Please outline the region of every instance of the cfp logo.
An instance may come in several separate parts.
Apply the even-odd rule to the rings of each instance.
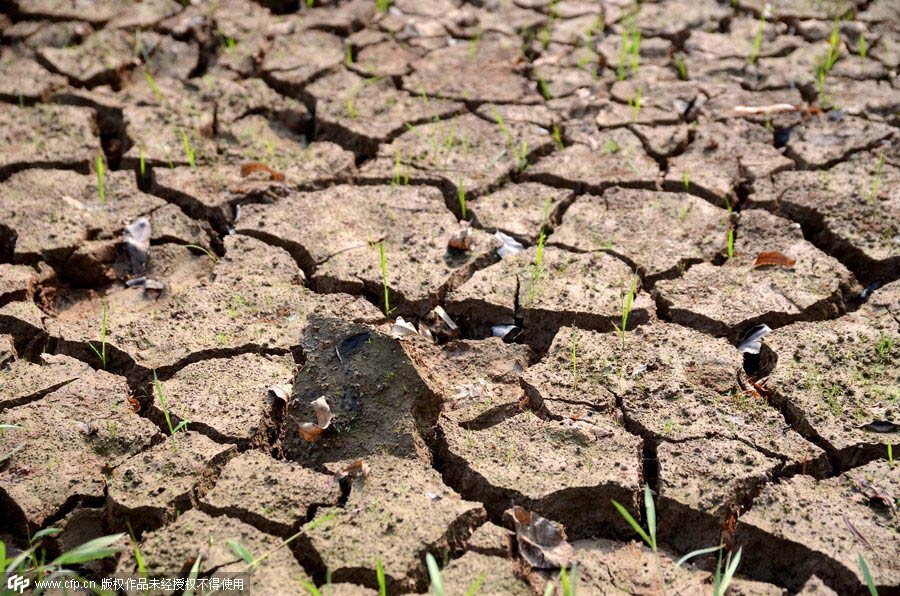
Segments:
[[[7,583],[7,588],[12,591],[20,594],[24,593],[25,589],[30,585],[30,580],[25,577],[17,575],[13,575],[8,578]]]

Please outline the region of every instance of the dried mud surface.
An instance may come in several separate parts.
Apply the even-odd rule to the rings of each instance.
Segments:
[[[891,0],[718,0],[598,1],[150,0],[0,0],[0,538],[11,558],[40,530],[59,529],[42,542],[51,556],[99,536],[126,531],[140,547],[77,569],[88,577],[139,573],[206,577],[244,573],[250,594],[306,593],[315,585],[325,595],[429,592],[428,554],[438,563],[447,594],[563,594],[559,554],[577,565],[577,594],[703,594],[713,592],[715,554],[675,565],[686,552],[717,545],[743,556],[728,594],[868,594],[859,558],[864,556],[880,594],[899,593],[900,468],[891,457],[900,426],[900,12]],[[537,553],[516,534],[515,505],[562,528],[567,544]],[[658,553],[648,548],[611,503],[620,502],[646,529],[645,486],[655,494]],[[737,349],[761,324],[770,328],[755,351]]]

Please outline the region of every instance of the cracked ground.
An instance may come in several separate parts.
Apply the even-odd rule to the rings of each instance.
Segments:
[[[137,574],[213,577],[242,572],[248,593],[391,594],[437,592],[425,561],[433,556],[447,594],[564,594],[573,574],[577,594],[708,594],[714,592],[715,552],[675,565],[685,553],[718,545],[741,558],[728,594],[869,594],[862,559],[882,595],[900,591],[900,467],[892,458],[900,420],[900,11],[895,0],[471,0],[195,0],[0,0],[0,536],[9,558],[29,548],[34,534],[48,559],[97,537],[123,532],[118,554],[76,567],[87,578]],[[513,507],[550,521],[564,544],[533,544],[517,525]],[[644,487],[654,494],[658,548],[652,551],[611,503],[616,500],[649,530]]]

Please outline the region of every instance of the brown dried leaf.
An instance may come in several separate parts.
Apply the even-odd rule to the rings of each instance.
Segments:
[[[337,479],[341,480],[345,478],[358,479],[364,479],[368,477],[370,469],[367,463],[363,459],[359,459],[344,467],[337,475]]]
[[[569,566],[573,562],[575,553],[574,548],[567,542],[564,530],[553,522],[534,513],[526,511],[517,505],[506,513],[511,516],[514,522],[520,554],[533,568],[542,569],[555,569]]]
[[[283,182],[285,178],[284,174],[273,169],[265,164],[258,162],[248,162],[241,165],[241,169],[240,173],[242,178],[247,177],[253,173],[261,171],[269,174],[274,181]]]
[[[793,267],[796,262],[796,260],[776,251],[768,251],[759,253],[754,263],[753,268],[765,266],[774,266]]]
[[[471,226],[467,221],[461,228],[452,234],[448,240],[448,248],[460,251],[469,251],[472,249],[473,241],[473,234]]]
[[[312,406],[317,418],[317,423],[312,423],[306,422],[297,424],[299,431],[303,439],[309,442],[315,441],[330,425],[333,417],[329,406],[324,396],[313,401],[310,405]]]
[[[896,508],[895,499],[881,487],[865,480],[860,480],[857,484],[857,489],[872,503],[892,510]]]

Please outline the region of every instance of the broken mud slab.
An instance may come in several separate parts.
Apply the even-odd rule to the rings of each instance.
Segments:
[[[211,358],[190,364],[179,370],[169,379],[160,383],[172,426],[176,426],[182,421],[221,442],[233,442],[245,446],[252,444],[258,446],[268,445],[277,432],[274,426],[277,413],[283,412],[284,402],[278,399],[268,388],[290,383],[295,373],[294,361],[290,355],[269,356],[247,353],[225,358]],[[158,390],[151,385],[147,388],[150,416],[159,424],[167,424]]]
[[[51,71],[67,77],[72,85],[83,87],[92,87],[104,84],[120,86],[123,73],[140,63],[141,56],[135,36],[121,30],[104,29],[89,36],[80,45],[63,48],[42,48],[37,52],[38,60]]]
[[[738,86],[727,85],[702,105],[702,112],[712,120],[727,122],[734,119],[741,118],[765,127],[769,130],[769,142],[771,142],[771,128],[789,128],[801,123],[805,117],[803,97],[798,89],[794,88],[759,91],[747,91]],[[764,136],[753,134],[754,142],[764,142]]]
[[[80,503],[97,503],[103,499],[106,484],[104,471],[121,463],[129,457],[163,439],[154,426],[134,412],[129,402],[130,393],[125,378],[101,371],[92,371],[54,390],[38,401],[4,410],[3,423],[21,427],[4,430],[0,436],[0,453],[6,454],[8,463],[0,473],[0,495],[5,502],[6,518],[4,525],[24,534],[44,527],[46,523]]]
[[[535,58],[532,63],[531,79],[538,81],[539,92],[548,99],[570,96],[582,89],[599,89],[603,82],[599,76],[601,56],[590,47],[580,47],[574,48],[570,46],[550,43],[540,56]],[[602,94],[607,95],[603,87]]]
[[[310,105],[312,98],[305,88],[318,77],[339,66],[345,59],[345,49],[340,38],[326,32],[311,30],[297,30],[289,34],[276,36],[261,65],[264,80],[282,94],[298,99]]]
[[[573,544],[578,565],[576,577],[576,589],[580,592],[603,594],[609,593],[652,594],[662,593],[691,594],[703,594],[709,591],[712,576],[709,572],[693,570],[690,565],[676,568],[674,557],[663,551],[657,556],[644,545],[634,542],[625,544],[602,539],[577,541]],[[778,596],[784,591],[774,585],[735,578],[731,583],[729,594]]]
[[[224,73],[206,74],[196,82],[199,92],[204,98],[216,105],[216,125],[230,124],[252,114],[257,114],[278,122],[292,132],[300,133],[306,130],[310,123],[311,116],[305,105],[297,100],[280,95],[259,78],[248,78],[240,80],[227,79]]]
[[[343,70],[319,79],[305,89],[315,99],[317,138],[334,141],[358,154],[373,156],[377,153],[380,145],[389,142],[412,126],[423,123],[444,120],[463,113],[466,109],[461,103],[398,91],[389,79],[367,78]]]
[[[896,402],[900,385],[897,343],[900,333],[897,321],[898,281],[878,291],[878,300],[884,300],[888,307],[873,303],[833,321],[797,324],[778,330],[766,339],[766,345],[778,355],[778,361],[766,384],[774,391],[774,400],[782,407],[800,432],[827,450],[844,468],[885,455],[896,431],[883,422],[897,422],[900,418]]]
[[[835,477],[818,481],[802,475],[766,486],[749,511],[738,522],[734,539],[744,546],[742,563],[759,579],[778,582],[796,590],[813,573],[839,593],[865,592],[865,582],[858,563],[858,554],[864,556],[879,591],[890,590],[900,582],[900,575],[893,549],[896,528],[894,499],[900,489],[900,469],[883,460],[878,460]]]
[[[435,96],[478,104],[489,102],[500,103],[532,104],[540,103],[541,97],[532,83],[521,74],[525,59],[520,48],[520,40],[494,38],[473,44],[457,44],[435,50],[413,63],[413,73],[404,77],[403,88],[416,95],[424,93],[430,97]]]
[[[487,522],[475,530],[467,542],[467,550],[471,552],[496,557],[508,558],[512,551],[512,545],[515,538],[515,534],[508,530],[491,522]]]
[[[400,44],[394,39],[386,36],[372,43],[364,43],[363,36],[351,37],[344,43],[349,43],[353,49],[353,59],[351,63],[347,64],[347,68],[362,76],[371,77],[389,77],[393,79],[401,77],[409,73],[412,64],[419,56],[408,47]],[[362,33],[368,35],[370,30]]]
[[[566,212],[562,223],[549,238],[548,244],[579,252],[606,251],[622,259],[637,270],[645,284],[651,287],[658,280],[674,276],[693,264],[714,259],[723,253],[726,242],[728,219],[726,211],[694,196],[683,193],[669,193],[614,188],[597,197],[592,195],[579,197]],[[664,244],[646,230],[665,230],[667,238]]]
[[[833,117],[829,115],[808,120],[805,124],[792,129],[786,145],[786,155],[797,161],[799,165],[805,169],[816,169],[830,167],[856,153],[870,148],[896,134],[892,127],[884,123],[871,121],[851,116]]]
[[[48,72],[33,59],[29,55],[4,48],[0,52],[0,66],[5,74],[0,84],[0,101],[11,103],[16,103],[20,102],[30,104],[48,98],[50,94],[66,85],[66,79],[59,75]]]
[[[462,557],[453,560],[440,571],[443,584],[450,593],[464,593],[472,587],[475,581],[482,578],[477,592],[487,594],[500,594],[516,596],[524,596],[534,594],[529,586],[520,576],[517,565],[514,561],[486,555],[475,552],[467,552]]]
[[[654,444],[715,437],[740,441],[768,456],[796,466],[804,462],[809,473],[823,472],[828,467],[821,450],[789,428],[780,411],[770,407],[763,397],[740,391],[735,375],[742,366],[741,354],[724,341],[669,323],[654,321],[626,333],[624,340],[619,334],[578,331],[575,342],[577,366],[573,374],[571,358],[572,329],[561,329],[546,358],[552,358],[541,376],[531,377],[530,369],[525,380],[541,394],[543,403],[550,413],[593,412],[608,416],[617,414],[612,405],[617,404],[624,416],[625,427]],[[578,386],[584,393],[577,400],[569,397],[565,388],[573,385],[576,372]],[[541,383],[550,383],[556,395],[543,393]]]
[[[525,171],[536,157],[549,153],[556,146],[548,131],[534,124],[500,120],[489,121],[472,114],[466,114],[445,120],[414,126],[388,144],[380,146],[377,157],[363,165],[360,170],[360,180],[364,182],[372,181],[380,183],[391,182],[396,185],[427,184],[441,186],[447,195],[455,198],[461,186],[469,198],[476,198],[495,188],[515,173]]]
[[[158,300],[141,299],[141,288],[130,288],[122,292],[137,292],[134,299],[119,308],[113,303],[108,312],[107,348],[110,365],[128,370],[137,366],[137,371],[148,378],[152,369],[158,369],[163,377],[176,368],[204,358],[225,356],[250,349],[285,350],[296,343],[297,334],[305,327],[308,317],[314,313],[338,313],[352,320],[377,321],[382,317],[372,305],[363,300],[345,295],[317,296],[303,287],[303,274],[289,254],[283,250],[242,235],[230,235],[225,240],[225,255],[216,261],[211,281],[204,278],[196,279],[177,293],[164,292]],[[68,353],[76,354],[85,361],[96,361],[96,356],[85,346],[87,341],[98,342],[103,308],[100,300],[96,299],[60,313],[58,325],[51,331]]]
[[[215,482],[215,486],[200,498],[201,509],[217,515],[227,515],[242,520],[268,533],[286,537],[295,533],[301,524],[311,520],[312,514],[318,507],[337,505],[341,497],[341,490],[337,480],[334,476],[305,468],[294,463],[275,460],[264,453],[256,450],[250,450],[230,460]]]
[[[142,82],[127,91],[137,95],[139,101],[125,105],[122,109],[123,125],[128,142],[127,149],[122,157],[122,166],[138,170],[142,161],[148,167],[171,167],[207,163],[215,160],[217,153],[214,137],[216,104],[204,99],[198,91],[185,87],[182,82],[169,79],[156,81],[152,85],[147,81]]]
[[[717,336],[727,337],[736,342],[749,327],[763,323],[772,328],[800,320],[815,320],[835,317],[847,309],[846,301],[855,283],[851,273],[838,261],[819,250],[804,238],[799,225],[761,210],[750,209],[740,212],[733,256],[720,266],[704,263],[694,266],[680,278],[660,281],[655,288],[663,312],[672,321]],[[757,265],[761,253],[777,253],[787,258],[781,264]],[[717,288],[723,291],[712,293],[709,288]]]
[[[802,37],[792,34],[787,24],[782,22],[764,21],[746,16],[739,15],[730,19],[727,33],[714,28],[693,30],[684,45],[684,49],[690,54],[704,53],[716,58],[739,58],[745,60],[752,55],[762,58],[785,55],[805,43]],[[754,49],[755,40],[761,31],[761,39],[758,48]]]
[[[100,146],[94,112],[88,108],[42,104],[26,108],[0,104],[0,154],[0,180],[4,180],[14,172],[27,168],[69,168],[87,174],[100,150]]]
[[[875,121],[884,121],[897,124],[897,114],[900,110],[900,89],[895,88],[888,81],[860,80],[836,78],[829,78],[819,99],[820,103],[827,107],[840,110],[849,115],[860,117]]]
[[[414,459],[426,456],[427,450],[420,435],[436,418],[439,405],[434,395],[424,383],[397,341],[371,328],[346,322],[334,317],[313,317],[300,343],[306,361],[294,382],[293,394],[288,404],[281,444],[286,457],[318,471],[328,462],[349,462],[379,453]],[[300,424],[318,420],[311,403],[323,397],[332,415],[330,427],[316,437],[303,432]]]
[[[296,192],[272,205],[246,205],[236,226],[239,232],[252,235],[286,248],[310,275],[313,287],[322,292],[343,292],[372,295],[383,307],[384,283],[379,246],[384,248],[389,304],[398,314],[424,316],[442,299],[448,288],[467,278],[470,272],[491,248],[485,235],[477,234],[474,252],[449,251],[446,241],[460,228],[456,218],[445,208],[443,196],[436,189],[412,186],[370,186],[354,187],[341,185],[317,192]],[[315,228],[302,224],[312,218],[320,222]]]
[[[103,175],[101,190],[98,177],[65,170],[29,170],[15,174],[5,182],[0,192],[4,200],[0,212],[0,225],[13,231],[15,238],[13,258],[16,262],[33,263],[43,260],[55,268],[64,279],[77,283],[89,284],[113,277],[109,267],[121,245],[124,227],[139,217],[148,217],[151,225],[151,242],[176,242],[210,246],[210,238],[204,227],[161,199],[138,191],[132,173],[124,171],[108,172]]]
[[[763,127],[744,120],[733,120],[728,122],[701,122],[694,132],[693,140],[684,153],[669,160],[664,186],[667,190],[688,192],[699,196],[719,206],[736,205],[738,201],[738,188],[742,182],[765,177],[794,167],[794,163],[772,146],[772,132]]]
[[[549,345],[559,327],[571,325],[586,329],[611,331],[614,324],[621,324],[621,306],[635,274],[624,262],[604,252],[574,253],[549,245],[542,249],[532,248],[527,251],[504,258],[498,263],[478,271],[465,283],[448,295],[445,305],[451,315],[476,337],[490,336],[492,327],[521,321],[524,341],[541,349]],[[654,309],[647,295],[639,292],[632,307],[629,328],[647,321]],[[537,266],[536,255],[541,249],[541,265]]]
[[[417,345],[415,360],[427,378],[451,377],[445,383],[430,381],[431,388],[441,396],[445,405],[437,424],[437,456],[441,462],[445,480],[463,495],[478,496],[494,520],[500,520],[504,511],[513,503],[565,524],[571,534],[584,535],[611,527],[622,535],[625,531],[624,521],[612,511],[607,517],[592,509],[589,514],[582,504],[612,497],[628,504],[639,486],[641,440],[608,422],[577,426],[570,420],[545,420],[527,408],[527,400],[519,384],[527,349],[493,338],[489,340],[451,343],[443,347]]]
[[[560,209],[572,201],[574,194],[571,190],[557,188],[531,182],[525,182],[518,184],[507,184],[497,191],[481,197],[469,204],[467,210],[480,227],[491,233],[499,231],[530,243],[537,242],[540,232],[558,221]]]
[[[155,22],[180,10],[178,3],[170,0],[155,0],[151,2],[144,2],[147,6],[136,7],[126,0],[115,0],[98,5],[90,0],[16,0],[12,3],[15,5],[17,14],[23,17],[65,21],[66,20],[76,20],[85,21],[94,25],[101,25],[108,22],[111,26],[116,26],[117,20],[125,18],[133,19],[136,12],[156,15],[154,19],[139,22],[146,26],[152,26]]]
[[[639,138],[629,130],[620,128],[596,132],[582,142],[575,143],[540,160],[526,171],[528,179],[550,185],[567,187],[580,192],[600,192],[612,186],[647,188],[653,187],[659,175],[659,165],[647,155]]]
[[[700,544],[716,545],[731,516],[737,515],[775,474],[782,469],[782,461],[768,456],[737,440],[713,437],[676,442],[662,442],[657,449],[658,465],[658,495],[655,500],[661,521],[659,528],[660,539],[686,553]]]
[[[534,357],[530,348],[521,344],[505,343],[498,337],[481,340],[456,340],[437,348],[430,342],[421,338],[409,337],[401,342],[404,351],[410,355],[411,361],[421,379],[443,402],[442,417],[483,427],[520,412],[523,393],[520,384],[520,377]]]
[[[868,283],[877,280],[890,281],[900,275],[900,229],[897,224],[900,219],[900,195],[895,190],[900,179],[900,169],[882,160],[877,153],[862,153],[825,171],[801,171],[781,173],[775,176],[773,185],[763,185],[750,197],[750,204],[773,210],[800,223],[811,241],[849,267],[861,282]]]
[[[317,518],[324,521],[308,533],[309,548],[299,548],[296,554],[300,560],[316,569],[328,569],[332,581],[377,586],[376,571],[379,561],[383,567],[388,590],[425,590],[429,584],[423,561],[426,553],[430,553],[438,560],[446,560],[452,552],[460,550],[474,529],[484,522],[485,512],[481,505],[465,500],[443,483],[437,472],[425,462],[383,454],[373,454],[365,459],[369,473],[353,482],[346,504],[340,508],[320,508]]]
[[[496,5],[474,6],[464,5],[447,13],[441,20],[453,38],[474,39],[478,42],[472,51],[477,54],[476,48],[482,43],[493,43],[499,41],[504,48],[518,43],[521,38],[517,37],[534,31],[545,22],[545,16],[538,12],[513,3]]]
[[[650,156],[657,160],[665,159],[682,152],[688,146],[690,135],[688,124],[680,124],[665,126],[654,126],[637,124],[629,128],[640,138]]]
[[[90,368],[87,364],[63,355],[41,354],[41,363],[33,363],[26,360],[16,360],[0,369],[0,410],[14,408],[38,400],[87,374]]]
[[[39,264],[37,268],[27,265],[16,265],[8,263],[0,263],[0,304],[5,304],[9,302],[33,297],[38,290],[41,283],[51,281],[55,274],[45,265]],[[14,231],[8,233],[11,241],[15,241],[16,236]],[[3,255],[11,260],[11,255]],[[6,227],[1,222],[0,226]]]
[[[183,167],[157,169],[153,172],[152,193],[177,204],[194,218],[209,220],[216,230],[223,232],[233,225],[236,212],[243,204],[273,202],[297,188],[310,189],[344,181],[352,175],[355,170],[353,154],[330,142],[316,142],[308,145],[300,153],[280,154],[279,163],[272,166],[276,173],[283,175],[283,180],[276,178],[275,174],[261,170],[243,177],[241,163],[220,164],[197,168]],[[271,163],[268,153],[262,164]],[[278,165],[287,165],[286,170],[277,170]]]
[[[264,533],[245,523],[227,516],[212,517],[193,508],[162,528],[145,534],[140,542],[140,551],[149,577],[188,577],[193,564],[199,559],[198,577],[225,577],[229,574],[244,574],[244,586],[253,593],[268,594],[275,593],[300,581],[311,581],[289,550],[283,546],[280,539]],[[140,571],[132,549],[126,549],[118,563],[115,574],[136,577]],[[245,549],[254,559],[268,553],[266,558],[253,568],[238,553]]]
[[[688,112],[697,99],[701,92],[697,84],[692,82],[672,81],[664,86],[652,87],[641,81],[632,81],[618,81],[611,86],[610,93],[613,102],[607,105],[596,117],[596,122],[601,129],[625,126],[629,124],[646,125],[674,125],[683,122],[687,117]]]
[[[698,2],[691,0],[676,0],[662,4],[654,4],[640,5],[640,9],[634,17],[636,25],[645,37],[661,37],[672,40],[682,40],[688,37],[691,31],[698,29],[716,30],[720,28],[720,24],[732,16],[731,9],[718,3],[714,0],[702,0]],[[622,29],[622,24],[618,24],[618,28]]]
[[[190,508],[194,492],[205,483],[209,483],[212,476],[236,450],[234,446],[221,445],[201,434],[190,430],[186,432],[177,432],[149,449],[126,460],[110,472],[107,481],[107,507],[111,527],[115,530],[141,532],[158,528],[176,519],[179,514]]]

